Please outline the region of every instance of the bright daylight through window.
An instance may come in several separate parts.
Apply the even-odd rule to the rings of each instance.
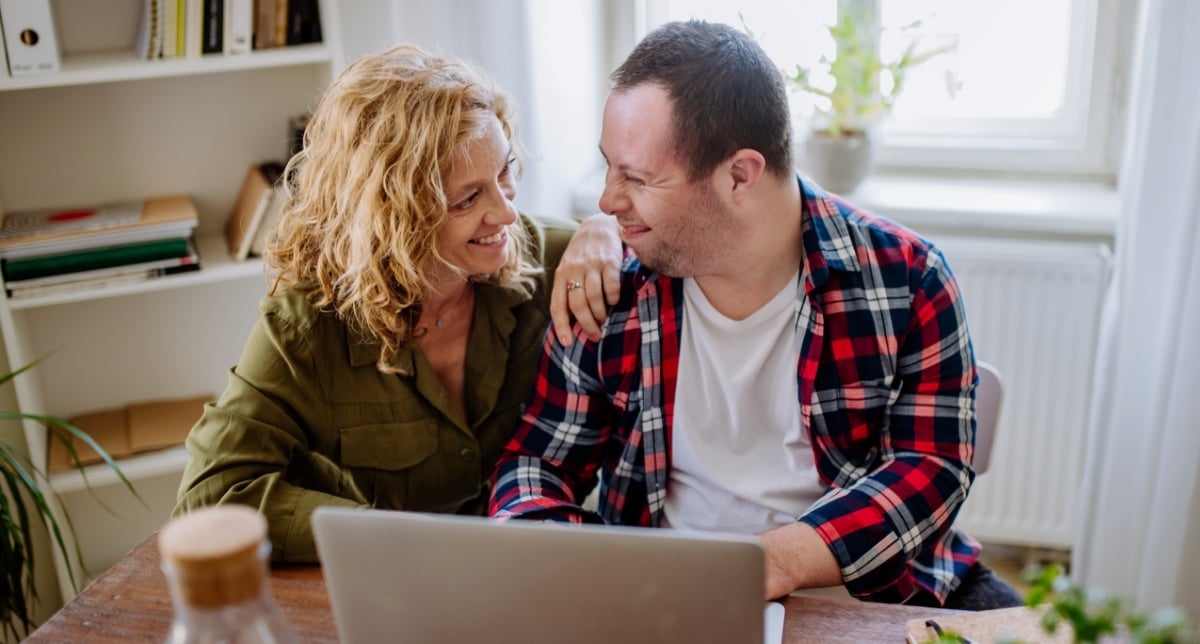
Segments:
[[[1110,175],[1116,166],[1111,156],[1116,144],[1113,76],[1118,60],[1113,32],[1120,3],[1113,0],[1011,0],[1002,4],[980,0],[811,0],[790,2],[771,0],[643,0],[647,30],[668,20],[696,17],[747,28],[786,73],[800,66],[815,70],[811,80],[815,86],[832,87],[832,78],[821,72],[821,57],[832,58],[836,49],[827,27],[847,15],[874,26],[882,62],[895,62],[912,42],[916,53],[950,49],[906,70],[903,89],[887,117],[876,129],[882,141],[878,159],[880,165],[911,168],[946,168],[1091,175]],[[818,101],[796,91],[794,103],[799,119],[810,114]]]

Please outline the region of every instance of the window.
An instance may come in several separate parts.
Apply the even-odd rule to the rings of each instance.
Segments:
[[[1118,89],[1127,56],[1116,47],[1118,26],[1129,3],[1118,0],[1011,0],[1002,4],[978,0],[809,0],[784,2],[767,0],[640,0],[644,31],[669,20],[697,17],[749,28],[781,69],[790,70],[799,64],[810,68],[835,50],[827,29],[844,11],[866,16],[880,26],[880,51],[885,60],[894,60],[914,36],[920,51],[953,43],[953,50],[912,68],[889,117],[882,125],[878,165],[891,167],[958,169],[1110,176],[1116,172],[1115,150],[1120,141]],[[800,119],[812,111],[812,100],[798,95],[793,107]]]

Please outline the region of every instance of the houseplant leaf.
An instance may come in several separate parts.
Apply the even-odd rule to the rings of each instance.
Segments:
[[[3,484],[0,494],[0,562],[3,566],[0,576],[0,621],[5,635],[19,639],[21,632],[28,633],[33,624],[30,614],[32,603],[36,598],[32,521],[34,517],[43,524],[63,558],[70,583],[77,589],[75,571],[63,531],[38,481],[47,479],[43,473],[19,451],[0,440],[0,480]],[[80,472],[87,490],[92,490],[70,439],[75,438],[92,448],[117,475],[124,485],[144,506],[148,507],[110,455],[83,430],[63,420],[52,416],[19,412],[0,412],[0,419],[36,421],[46,427],[53,439],[61,442],[69,452],[71,461]],[[1,385],[35,366],[40,359],[0,377]],[[75,534],[69,516],[64,512],[62,517],[70,534]],[[75,560],[82,567],[82,555],[75,540]]]

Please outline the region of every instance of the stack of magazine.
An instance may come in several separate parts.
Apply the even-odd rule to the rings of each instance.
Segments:
[[[173,195],[85,208],[44,210],[7,213],[0,227],[0,267],[8,297],[17,300],[140,282],[176,273],[199,270],[201,264],[193,235],[199,218],[189,195]]]

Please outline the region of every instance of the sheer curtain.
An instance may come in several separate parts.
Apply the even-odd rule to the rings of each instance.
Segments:
[[[1190,0],[1147,0],[1141,4],[1141,60],[1135,71],[1130,138],[1122,171],[1123,209],[1117,244],[1117,271],[1103,325],[1091,421],[1091,437],[1084,483],[1081,527],[1074,549],[1074,577],[1084,583],[1130,596],[1144,609],[1176,605],[1184,608],[1192,620],[1200,619],[1200,431],[1200,38],[1200,4]]]
[[[346,61],[381,50],[395,43],[410,42],[435,53],[457,57],[479,65],[517,102],[521,139],[526,148],[525,173],[518,190],[517,206],[524,212],[564,218],[571,215],[571,190],[580,178],[597,167],[600,112],[604,97],[604,48],[602,28],[607,16],[601,0],[442,0],[436,3],[423,0],[342,0],[340,13]]]

